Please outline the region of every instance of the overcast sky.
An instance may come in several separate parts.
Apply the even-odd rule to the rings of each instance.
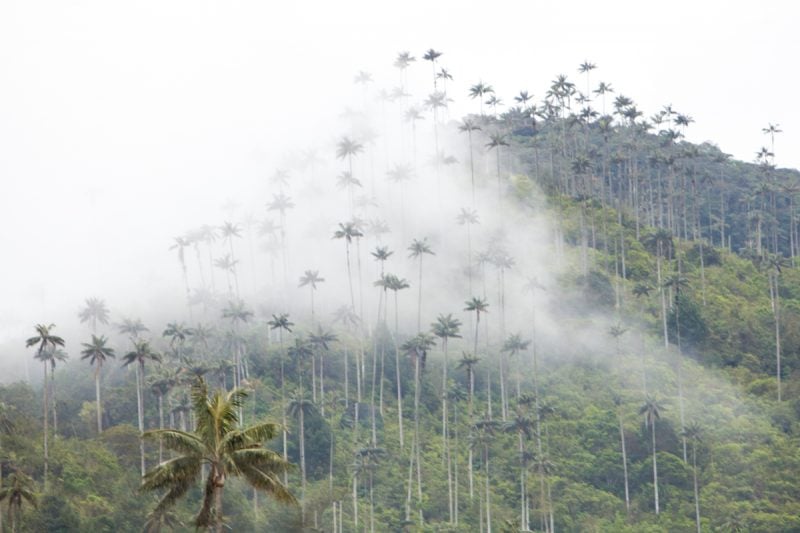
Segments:
[[[648,117],[667,103],[696,120],[686,134],[691,141],[712,141],[736,157],[750,161],[767,140],[760,129],[775,122],[785,131],[775,140],[778,166],[800,167],[800,112],[797,101],[798,10],[793,2],[643,2],[539,2],[325,1],[315,2],[215,1],[5,0],[0,3],[0,185],[0,341],[65,310],[74,315],[85,296],[135,292],[140,306],[148,303],[140,288],[156,286],[165,277],[156,256],[170,259],[169,240],[204,216],[220,220],[222,199],[254,191],[286,150],[327,143],[338,133],[333,125],[338,114],[360,96],[351,81],[358,70],[371,71],[379,88],[397,86],[397,72],[391,65],[398,51],[409,50],[418,57],[430,46],[445,53],[439,61],[453,73],[454,115],[478,109],[466,96],[468,86],[483,78],[507,103],[522,88],[541,98],[551,79],[564,72],[583,88],[577,69],[585,59],[597,64],[591,85],[603,80],[633,99]],[[430,65],[419,60],[411,74],[427,81]],[[169,281],[178,274],[170,263]]]

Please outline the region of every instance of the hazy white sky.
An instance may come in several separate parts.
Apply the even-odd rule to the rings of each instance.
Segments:
[[[171,262],[168,277],[162,271],[170,239],[205,217],[212,224],[223,217],[218,207],[224,198],[255,191],[266,195],[264,180],[285,150],[328,143],[338,131],[330,127],[345,105],[360,101],[351,79],[360,68],[374,73],[377,87],[397,85],[397,71],[390,67],[398,50],[410,50],[418,57],[430,46],[445,53],[440,62],[453,73],[454,114],[477,108],[464,94],[481,77],[507,102],[522,88],[540,98],[555,75],[565,73],[583,87],[576,67],[587,59],[597,64],[591,85],[603,80],[634,100],[648,117],[666,103],[696,119],[687,134],[691,141],[711,140],[736,157],[748,160],[769,140],[760,132],[768,123],[779,123],[784,131],[776,141],[777,165],[800,167],[800,112],[797,102],[798,9],[792,1],[557,2],[358,1],[316,2],[213,1],[5,0],[0,3],[0,239],[5,260],[0,263],[0,340],[65,308],[73,315],[85,296],[134,291],[178,276]],[[426,91],[430,65],[420,60],[410,75]]]

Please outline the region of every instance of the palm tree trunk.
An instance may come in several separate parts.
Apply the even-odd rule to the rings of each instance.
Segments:
[[[490,495],[489,464],[489,457],[488,446],[486,446],[484,451],[485,455],[485,459],[484,463],[485,469],[485,489],[486,509],[486,513],[487,533],[491,533],[491,510]]]
[[[95,371],[96,406],[97,426],[98,436],[102,431],[102,419],[101,396],[99,375],[101,367],[99,365]]]
[[[654,419],[651,423],[651,429],[653,457],[653,468],[654,490],[654,497],[655,513],[658,515],[660,511],[659,506],[658,479],[657,468],[656,445],[655,422]]]
[[[701,533],[700,507],[699,504],[699,494],[697,478],[696,455],[695,444],[693,440],[692,447],[693,471],[693,484],[695,504],[696,523],[697,533]]]
[[[48,393],[47,364],[48,364],[45,360],[43,363],[44,372],[43,389],[43,413],[44,423],[43,440],[44,462],[44,480],[45,492],[47,489],[48,470],[49,462],[49,456],[48,439],[49,427],[48,420],[49,416],[48,407],[49,402]],[[12,527],[15,531],[15,519],[11,517]]]
[[[299,436],[300,440],[300,451],[301,473],[301,514],[302,524],[305,525],[305,504],[306,482],[306,469],[305,446],[304,408],[302,404],[299,410],[300,432]]]
[[[144,441],[141,437],[144,431],[142,386],[143,376],[143,369],[140,363],[136,368],[137,403],[138,424],[139,428],[140,437],[139,441],[140,447],[141,475],[144,476],[146,472]]]
[[[284,461],[288,461],[287,427],[285,393],[285,375],[284,350],[282,328],[278,328],[280,353],[279,355],[281,362],[281,401],[282,423],[282,434],[283,456]],[[288,487],[288,472],[284,469],[283,477],[284,485]]]
[[[397,401],[398,415],[399,435],[400,447],[402,451],[404,448],[403,414],[402,403],[402,394],[400,368],[400,358],[398,342],[397,338],[398,334],[398,304],[397,291],[395,291],[395,331],[393,339],[395,351],[396,375]]]
[[[164,429],[163,398],[163,395],[159,393],[158,398],[159,424],[159,429],[162,430]],[[159,437],[159,463],[163,462],[163,440]]]
[[[619,428],[621,447],[623,462],[624,483],[625,497],[626,511],[629,512],[630,510],[629,486],[628,481],[628,475],[627,458],[625,438],[621,414],[618,414]]]
[[[421,320],[422,298],[422,254],[420,254],[419,271],[418,297],[418,310],[417,331],[421,333]]]

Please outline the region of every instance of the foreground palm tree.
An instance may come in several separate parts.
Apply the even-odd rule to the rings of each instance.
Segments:
[[[89,363],[95,366],[96,410],[97,416],[97,426],[98,434],[102,432],[102,413],[100,387],[100,373],[103,365],[107,359],[115,357],[114,349],[106,345],[107,340],[105,336],[97,337],[96,335],[92,335],[91,343],[83,343],[84,350],[82,350],[82,359],[89,359]]]
[[[43,386],[43,399],[44,429],[43,438],[44,470],[44,480],[45,486],[47,485],[48,463],[49,458],[48,439],[48,413],[49,397],[48,399],[47,361],[44,357],[48,350],[54,352],[58,346],[64,346],[65,342],[63,338],[49,333],[56,326],[53,324],[37,324],[35,328],[37,335],[26,340],[26,347],[30,347],[38,345],[36,358],[43,361],[44,375]]]
[[[224,529],[223,512],[223,492],[228,477],[244,477],[247,483],[285,503],[295,503],[295,498],[279,480],[278,474],[285,472],[291,467],[279,454],[262,446],[265,442],[274,438],[278,431],[278,426],[270,421],[239,429],[239,411],[246,399],[246,392],[239,388],[227,393],[218,389],[210,395],[205,381],[199,377],[192,387],[192,403],[197,426],[193,433],[170,429],[147,431],[144,438],[163,440],[165,446],[181,455],[160,464],[145,474],[141,489],[148,491],[166,490],[153,512],[155,516],[165,513],[197,483],[206,471],[201,509],[193,521],[196,528],[211,530],[221,533]]]
[[[8,500],[8,515],[11,525],[11,529],[12,533],[16,533],[22,507],[23,502],[27,502],[36,508],[37,504],[37,498],[34,489],[34,480],[22,472],[17,470],[8,477],[9,484],[4,487],[0,487],[0,501]]]

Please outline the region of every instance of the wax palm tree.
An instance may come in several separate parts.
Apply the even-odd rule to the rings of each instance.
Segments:
[[[639,410],[639,414],[645,416],[645,424],[650,427],[651,432],[652,444],[653,472],[654,496],[654,501],[655,513],[659,514],[660,510],[659,503],[658,480],[657,461],[656,427],[655,426],[656,421],[660,419],[660,414],[663,408],[654,397],[647,397],[645,402]]]
[[[360,461],[360,471],[367,473],[368,486],[370,505],[370,511],[369,515],[370,521],[370,533],[374,533],[375,529],[374,510],[374,474],[381,459],[387,455],[387,451],[383,448],[373,445],[360,447],[355,453]]]
[[[702,442],[701,434],[702,432],[700,425],[696,422],[692,422],[686,426],[682,432],[682,436],[691,442],[692,463],[693,483],[695,506],[696,527],[698,533],[701,533],[701,521],[699,501],[699,492],[697,475],[696,452],[696,446],[698,442]]]
[[[319,276],[319,270],[306,270],[299,280],[299,287],[309,286],[311,290],[311,320],[313,325],[315,319],[314,294],[317,288],[317,284],[325,281],[325,279]]]
[[[526,480],[528,456],[525,449],[525,441],[532,438],[534,427],[534,421],[528,412],[526,411],[524,403],[520,403],[517,407],[515,414],[512,418],[502,425],[503,431],[507,433],[516,434],[518,439],[518,458],[520,462],[520,529],[524,531],[529,530],[529,526],[527,498],[527,480]]]
[[[531,344],[532,340],[523,340],[521,333],[513,334],[507,337],[501,348],[501,353],[506,354],[510,357],[513,357],[522,352],[528,349]],[[516,375],[518,376],[517,383],[517,399],[521,395],[519,378],[519,374]],[[508,370],[501,366],[501,374],[501,378],[503,370]],[[502,366],[503,359],[501,356],[501,364]]]
[[[620,340],[623,335],[627,332],[626,328],[622,327],[622,325],[618,323],[619,324],[612,325],[608,330],[609,335],[614,338],[616,347],[616,354],[618,358],[621,355]]]
[[[337,142],[336,155],[338,159],[348,159],[348,167],[351,177],[353,174],[353,167],[352,158],[365,150],[362,144],[350,137],[344,136]]]
[[[433,75],[434,90],[438,89],[437,88],[436,60],[441,57],[442,53],[430,48],[423,54],[423,59],[431,62]]]
[[[136,376],[137,401],[138,426],[140,434],[144,434],[144,419],[143,390],[145,375],[145,366],[148,361],[161,362],[161,355],[153,350],[148,341],[134,341],[134,349],[123,356],[123,366],[127,366],[131,364],[135,364]],[[144,476],[146,472],[144,441],[140,439],[141,474]]]
[[[348,276],[348,280],[351,300],[351,310],[355,312],[353,284],[352,283],[352,275],[350,257],[350,246],[354,238],[358,238],[363,236],[363,234],[358,228],[358,224],[354,221],[343,223],[339,223],[339,229],[334,232],[333,239],[344,239],[346,247],[346,260]]]
[[[181,370],[174,374],[168,371],[162,371],[158,375],[150,376],[149,385],[151,392],[157,399],[158,407],[159,424],[158,429],[164,429],[164,418],[163,401],[169,394],[172,390],[179,382],[179,374]],[[159,439],[159,463],[163,462],[163,442]],[[198,367],[198,377],[202,377],[202,369]]]
[[[483,116],[483,99],[485,95],[494,93],[494,90],[491,85],[485,84],[481,81],[476,84],[471,86],[469,92],[469,97],[473,99],[478,98],[480,103],[480,115]]]
[[[423,240],[414,239],[412,243],[408,248],[410,253],[408,258],[419,259],[419,269],[418,304],[417,331],[421,330],[422,295],[423,256],[426,254],[435,255],[426,238],[421,239]]]
[[[473,354],[477,355],[478,337],[480,322],[480,317],[481,313],[488,313],[488,309],[489,305],[485,298],[477,297],[472,297],[471,299],[466,301],[464,311],[475,312],[476,318],[474,336]]]
[[[662,264],[663,258],[670,255],[673,245],[672,236],[667,230],[662,228],[647,236],[644,241],[646,245],[653,249],[656,255],[657,273],[657,284],[661,300],[662,321],[665,349],[669,349],[669,336],[667,326],[666,297],[663,285],[662,275]]]
[[[301,511],[303,523],[305,523],[305,499],[307,478],[306,467],[305,438],[305,417],[310,416],[315,412],[316,408],[314,404],[306,395],[302,388],[296,391],[290,396],[286,409],[288,416],[298,421],[299,427],[299,443],[301,478]]]
[[[501,151],[501,147],[509,145],[504,135],[498,132],[494,132],[489,135],[489,142],[485,146],[490,150],[494,149],[496,152],[497,176],[498,184],[498,201],[500,201],[501,195],[501,177],[500,173]]]
[[[161,512],[171,508],[205,475],[203,498],[200,510],[193,523],[198,528],[213,529],[218,533],[224,531],[223,508],[223,493],[228,477],[243,477],[248,484],[271,495],[280,502],[294,503],[295,499],[278,477],[291,466],[276,453],[264,447],[263,443],[274,438],[279,428],[274,423],[264,422],[240,429],[238,413],[247,395],[241,388],[227,393],[218,389],[210,395],[205,382],[199,378],[192,387],[192,405],[197,427],[193,433],[170,429],[149,431],[143,435],[150,439],[162,439],[166,447],[182,455],[160,464],[145,474],[141,488],[147,491],[165,491],[154,511]]]
[[[447,386],[448,380],[447,376],[448,364],[448,340],[455,338],[461,338],[459,331],[461,325],[461,321],[452,317],[452,314],[444,315],[440,314],[431,326],[432,333],[441,340],[444,357],[443,363],[442,378],[442,437],[445,454],[449,459],[450,453],[448,434],[449,434],[448,427]],[[453,523],[454,515],[452,497],[452,480],[450,470],[448,467],[448,491],[450,503],[450,522]]]
[[[496,431],[501,427],[499,422],[492,420],[490,416],[485,413],[483,417],[474,423],[473,429],[471,446],[479,450],[484,471],[484,479],[486,518],[486,533],[491,533],[491,503],[490,480],[490,447],[496,435]]]
[[[6,486],[0,487],[0,502],[7,501],[9,519],[12,533],[18,532],[18,524],[21,517],[23,503],[26,502],[32,506],[37,507],[38,500],[33,479],[17,468],[9,475]]]
[[[43,361],[44,377],[42,385],[43,391],[43,424],[44,482],[47,487],[47,479],[49,458],[48,437],[49,430],[48,423],[49,414],[48,413],[49,404],[48,389],[48,363],[44,356],[49,351],[53,352],[60,346],[64,347],[65,343],[64,339],[51,333],[52,329],[55,328],[55,324],[37,324],[35,328],[37,335],[26,340],[26,347],[31,347],[38,346],[36,352],[35,357]]]
[[[411,469],[411,465],[415,465],[417,484],[418,505],[422,503],[421,463],[419,421],[419,410],[421,387],[421,376],[424,371],[428,352],[436,344],[432,334],[421,332],[403,344],[401,348],[413,361],[415,390],[414,397],[414,436],[410,458],[409,472]],[[406,504],[407,508],[406,515],[410,504],[411,486],[411,476],[409,474],[407,498]],[[420,506],[420,522],[422,522],[422,511]]]
[[[239,324],[248,322],[253,316],[253,312],[248,309],[242,300],[238,300],[229,302],[227,307],[222,310],[222,318],[230,320],[232,329],[232,336],[230,337],[233,342],[234,362],[234,387],[240,387],[241,381],[246,375],[242,358],[244,351],[244,347],[241,339],[238,334],[238,330]]]
[[[325,396],[324,381],[325,374],[324,369],[325,358],[319,351],[320,349],[328,352],[331,343],[338,341],[338,337],[333,332],[323,329],[321,325],[318,325],[316,333],[309,334],[309,343],[315,350],[315,356],[319,355],[319,378],[320,400],[321,412],[324,417]]]
[[[117,326],[119,333],[128,335],[132,342],[138,340],[140,334],[150,330],[142,323],[141,319],[132,319],[126,318]]]
[[[234,260],[228,253],[222,257],[215,260],[214,265],[225,272],[228,286],[228,293],[229,297],[234,297],[234,286],[231,282],[231,275],[235,280],[236,276],[236,265],[238,264],[238,260]]]
[[[475,183],[474,160],[474,154],[472,136],[473,132],[481,129],[474,120],[465,118],[459,126],[459,131],[467,133],[469,146],[470,160],[471,192],[472,190],[472,206],[475,207]]]
[[[82,343],[84,350],[82,350],[82,359],[88,359],[90,364],[95,366],[95,371],[94,373],[95,381],[97,425],[98,434],[102,432],[102,411],[100,381],[100,373],[103,365],[108,358],[114,358],[115,354],[114,349],[106,345],[107,340],[105,336],[98,337],[93,335],[90,343]]]
[[[183,347],[188,339],[195,334],[195,329],[188,327],[183,323],[171,322],[166,327],[162,333],[162,337],[170,339],[170,346],[174,352],[177,359],[180,360],[183,354]]]
[[[469,208],[462,208],[456,218],[457,223],[466,227],[467,233],[467,259],[468,281],[469,281],[468,288],[471,294],[472,292],[472,252],[471,225],[480,223],[479,222],[478,212],[473,209]]]
[[[80,322],[82,323],[91,322],[92,332],[96,334],[97,324],[107,325],[109,322],[109,311],[104,301],[104,300],[93,297],[86,299],[84,308],[79,313]]]
[[[267,324],[271,330],[278,330],[280,353],[279,352],[280,366],[281,400],[282,419],[283,457],[285,461],[288,461],[287,429],[285,407],[286,406],[285,399],[285,365],[284,346],[283,331],[290,333],[294,324],[289,319],[289,314],[285,313],[277,315],[272,314],[272,318]],[[284,473],[284,484],[287,484],[287,477]]]
[[[187,268],[185,258],[185,249],[192,245],[191,240],[185,236],[180,236],[173,238],[174,244],[168,250],[177,250],[177,255],[180,266],[185,287],[186,296],[188,300],[190,296],[190,291]]]
[[[50,404],[53,421],[53,429],[54,437],[57,438],[58,432],[57,403],[55,389],[55,370],[58,362],[66,362],[68,355],[64,350],[58,348],[47,350],[40,354],[36,353],[35,358],[50,367],[50,377],[49,384],[45,384],[49,389],[49,394]]]

